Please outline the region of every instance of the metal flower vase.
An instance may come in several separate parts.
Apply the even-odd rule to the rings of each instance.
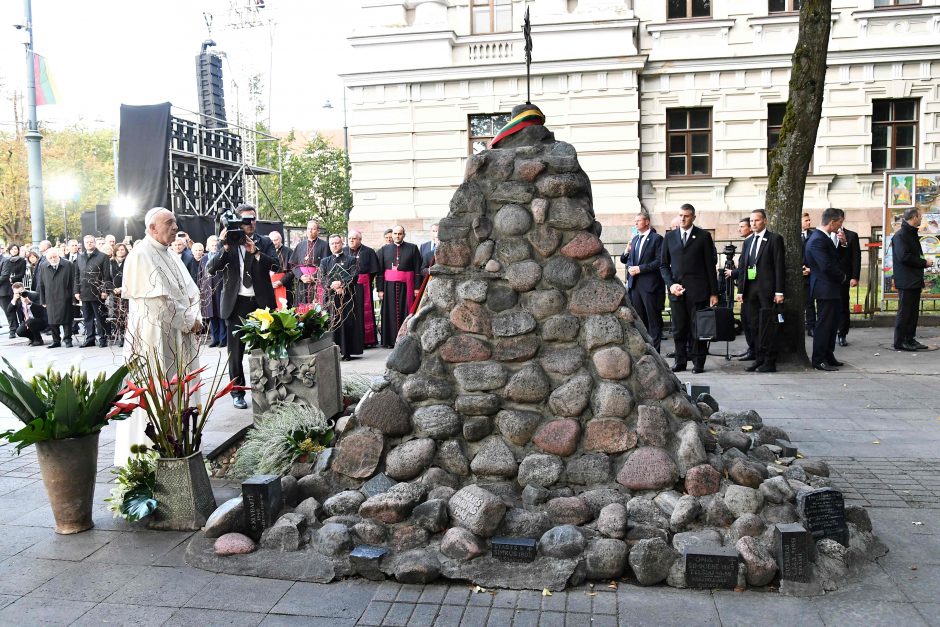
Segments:
[[[100,431],[81,437],[37,442],[36,447],[39,466],[56,523],[55,532],[59,534],[75,534],[93,528],[92,510],[97,469],[98,446]]]
[[[157,463],[154,496],[158,506],[150,516],[149,528],[163,530],[191,531],[201,529],[216,508],[216,503],[202,453],[197,452],[185,458],[158,458]]]

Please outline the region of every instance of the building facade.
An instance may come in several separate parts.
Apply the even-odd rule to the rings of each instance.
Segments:
[[[655,227],[663,231],[682,203],[691,202],[700,213],[697,223],[721,238],[735,238],[737,220],[765,203],[768,151],[775,144],[787,100],[791,58],[797,35],[799,0],[362,0],[361,28],[349,38],[355,53],[345,80],[354,206],[350,223],[374,243],[391,223],[404,223],[414,242],[423,238],[431,224],[447,213],[450,196],[463,179],[467,155],[485,145],[514,105],[525,102],[527,89],[521,26],[526,8],[530,8],[534,46],[530,81],[531,101],[539,105],[556,137],[575,145],[581,165],[592,180],[595,212],[609,243],[627,241],[633,216],[642,205],[650,211]],[[825,99],[803,204],[816,220],[824,207],[846,209],[849,224],[865,238],[882,225],[885,168],[940,169],[940,0],[834,0]]]

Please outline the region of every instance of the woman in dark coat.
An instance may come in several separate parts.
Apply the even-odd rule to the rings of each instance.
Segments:
[[[0,265],[0,306],[5,313],[13,297],[12,283],[23,282],[23,278],[26,271],[26,260],[20,256],[20,247],[13,243],[8,250],[8,255]],[[6,313],[9,326],[9,335],[11,339],[16,337],[17,320],[14,311],[13,315]]]
[[[125,244],[121,243],[115,245],[110,258],[106,267],[105,280],[105,290],[109,295],[108,303],[109,317],[112,322],[111,336],[116,338],[116,346],[123,346],[127,320],[127,301],[121,295],[123,280],[123,266],[129,252]]]
[[[38,291],[38,277],[39,267],[41,260],[41,256],[36,250],[31,250],[26,254],[27,270],[23,278],[24,287],[29,291]]]

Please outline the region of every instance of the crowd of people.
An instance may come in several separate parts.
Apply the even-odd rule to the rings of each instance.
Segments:
[[[647,328],[654,346],[659,350],[663,335],[663,312],[668,298],[675,344],[673,372],[685,371],[691,359],[693,373],[703,372],[709,345],[695,329],[698,312],[715,306],[725,297],[736,289],[747,348],[737,359],[753,362],[745,370],[769,373],[776,372],[779,343],[778,329],[786,296],[786,254],[783,236],[769,230],[766,212],[760,208],[739,222],[739,234],[743,239],[738,261],[716,273],[718,255],[710,233],[694,225],[696,214],[694,206],[683,204],[664,237],[650,227],[650,216],[643,211],[635,217],[636,232],[619,259],[626,267],[626,284],[630,301]],[[834,371],[844,364],[835,357],[835,345],[846,347],[850,323],[850,289],[860,283],[861,255],[858,234],[844,226],[845,214],[840,208],[824,209],[819,226],[814,230],[809,212],[802,215],[801,249],[806,330],[813,339],[811,362],[816,370]],[[915,338],[924,270],[933,263],[923,256],[916,232],[922,218],[916,207],[905,211],[901,228],[893,239],[895,260],[894,281],[900,297],[893,346],[898,351],[914,351],[928,348]]]
[[[198,243],[177,228],[174,215],[165,210],[152,219],[167,219],[168,247],[199,288],[201,322],[210,346],[228,349],[230,378],[244,386],[244,345],[234,332],[244,317],[257,308],[327,308],[333,317],[333,334],[344,360],[353,360],[375,345],[391,349],[433,263],[438,241],[436,224],[431,227],[431,239],[420,246],[405,241],[406,231],[400,224],[383,233],[384,243],[374,249],[364,244],[359,231],[322,237],[318,220],[308,221],[305,236],[292,249],[277,230],[264,236],[256,232],[256,210],[248,204],[235,209],[240,222],[236,232],[223,231]],[[655,232],[645,211],[635,216],[635,234],[619,259],[626,267],[626,289],[630,301],[649,332],[654,347],[660,351],[663,334],[663,315],[668,296],[674,343],[672,371],[704,372],[709,343],[695,330],[696,317],[736,289],[747,348],[736,358],[751,362],[747,371],[775,372],[778,348],[776,329],[786,296],[784,239],[769,230],[765,211],[758,208],[740,222],[741,250],[737,263],[719,270],[716,247],[709,232],[694,225],[695,207],[684,203],[664,236]],[[45,240],[30,250],[11,244],[0,256],[0,305],[6,314],[10,337],[25,337],[34,346],[44,345],[43,332],[52,336],[48,348],[72,347],[80,319],[85,331],[82,347],[124,345],[128,298],[123,293],[124,265],[132,247],[129,239],[88,236],[56,246]],[[843,365],[835,356],[835,345],[848,346],[850,289],[859,283],[861,256],[858,235],[844,226],[844,211],[825,209],[815,230],[809,213],[803,214],[802,245],[806,329],[813,339],[812,366],[829,372]],[[921,215],[916,208],[908,210],[894,242],[894,280],[900,297],[893,348],[907,352],[927,348],[915,338],[924,269],[933,263],[922,256],[917,235]],[[246,407],[243,393],[234,393],[236,406]],[[374,303],[376,297],[380,304],[378,317]]]

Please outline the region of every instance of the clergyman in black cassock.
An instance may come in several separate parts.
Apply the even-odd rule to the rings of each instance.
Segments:
[[[330,315],[334,342],[340,347],[344,360],[348,360],[355,355],[363,355],[363,339],[362,326],[355,317],[354,296],[358,278],[356,259],[343,251],[343,241],[337,234],[330,237],[331,254],[322,260],[319,269],[325,292],[325,304]]]
[[[382,318],[381,345],[391,348],[395,345],[398,332],[412,305],[419,285],[418,280],[421,269],[421,255],[417,246],[403,241],[405,234],[403,227],[395,226],[392,233],[393,242],[382,247],[378,254],[379,260],[379,275],[377,285],[379,296],[382,300],[381,311]]]
[[[378,343],[378,328],[373,303],[372,294],[374,282],[379,269],[379,262],[375,250],[367,246],[361,244],[361,233],[357,231],[352,231],[349,236],[349,243],[343,250],[348,254],[356,258],[358,271],[357,282],[354,286],[354,314],[357,321],[362,327],[364,347],[375,347]]]
[[[315,220],[310,220],[307,225],[307,237],[294,248],[290,260],[290,268],[294,275],[294,297],[298,310],[305,311],[311,304],[322,302],[323,292],[323,284],[317,280],[317,274],[321,260],[330,254],[327,242],[319,238],[319,223]]]

